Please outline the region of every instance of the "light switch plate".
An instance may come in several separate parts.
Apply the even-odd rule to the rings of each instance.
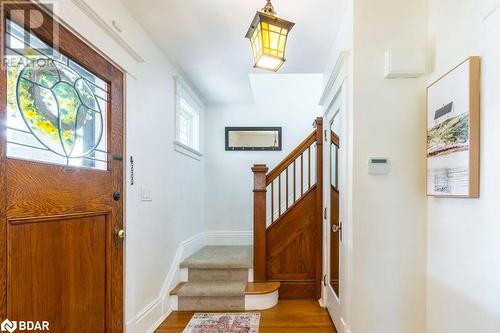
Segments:
[[[141,201],[152,201],[152,189],[149,187],[142,186],[141,189]]]

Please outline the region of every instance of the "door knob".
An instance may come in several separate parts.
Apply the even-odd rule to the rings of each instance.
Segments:
[[[113,194],[113,198],[115,201],[119,201],[121,197],[121,196],[120,192],[116,192]]]
[[[120,239],[124,239],[126,236],[126,234],[124,230],[122,229],[121,229],[117,231],[116,234],[117,238]]]
[[[116,228],[114,232],[114,237],[115,247],[118,248],[119,248],[120,244],[120,240],[121,241],[126,237],[126,233],[125,230]]]
[[[332,227],[332,232],[336,233],[336,231],[337,233],[340,229],[338,225],[332,225],[331,229]]]

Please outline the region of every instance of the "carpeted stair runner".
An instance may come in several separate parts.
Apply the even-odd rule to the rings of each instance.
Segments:
[[[252,247],[248,246],[207,246],[182,262],[180,266],[188,269],[188,281],[177,291],[179,311],[241,311],[245,309],[244,293],[248,279],[248,271],[252,266]]]

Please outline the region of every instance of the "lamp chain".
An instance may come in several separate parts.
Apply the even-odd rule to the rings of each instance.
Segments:
[[[275,16],[276,16],[276,11],[275,13],[274,8],[271,2],[271,0],[265,0],[267,1],[265,6],[262,8],[262,12],[263,12],[270,15]]]

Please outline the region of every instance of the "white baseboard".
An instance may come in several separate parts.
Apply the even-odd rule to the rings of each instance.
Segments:
[[[180,243],[178,247],[170,268],[164,282],[159,295],[134,317],[126,322],[125,333],[152,333],[165,319],[172,311],[172,305],[177,302],[173,301],[168,293],[181,281],[186,278],[181,274],[180,263],[189,256],[193,254],[204,246],[209,245],[253,245],[253,231],[206,231],[198,234]]]
[[[341,322],[343,326],[342,328],[343,332],[348,333],[352,333],[346,322],[342,316],[341,318]]]

